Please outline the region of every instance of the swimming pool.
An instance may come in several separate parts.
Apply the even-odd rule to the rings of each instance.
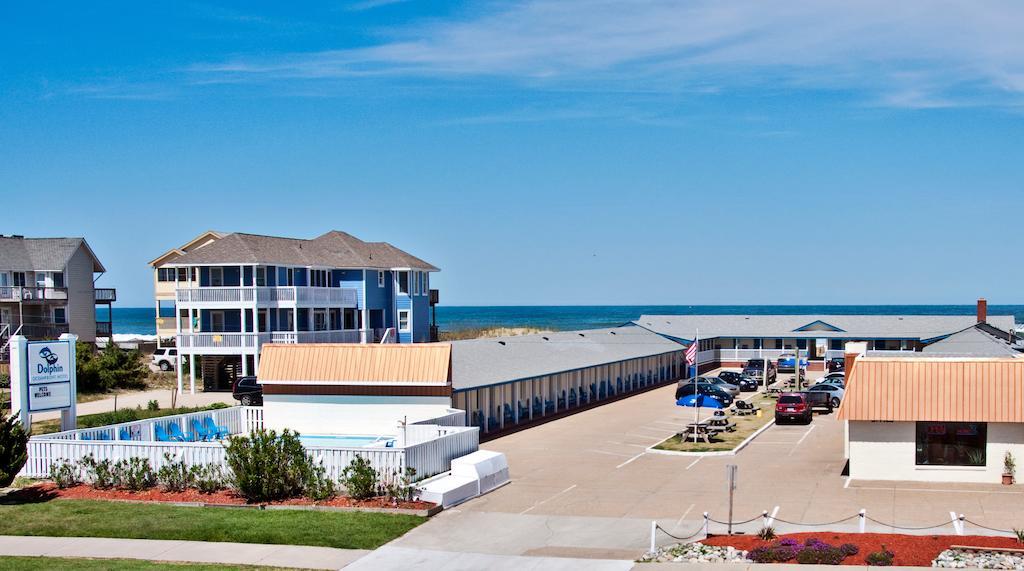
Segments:
[[[393,441],[395,437],[387,436],[357,436],[335,435],[300,435],[299,438],[303,445],[309,447],[385,447],[388,441]]]

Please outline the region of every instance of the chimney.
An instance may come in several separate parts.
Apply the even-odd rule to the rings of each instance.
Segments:
[[[985,298],[979,298],[977,301],[977,323],[983,323],[987,322],[987,302]]]

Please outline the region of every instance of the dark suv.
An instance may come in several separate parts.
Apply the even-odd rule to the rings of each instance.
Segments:
[[[798,392],[792,392],[790,393],[782,393],[776,405],[775,418],[777,424],[784,420],[800,420],[807,424],[811,422],[813,418],[812,410],[806,393]]]
[[[728,383],[739,387],[742,392],[757,391],[757,381],[750,377],[744,376],[740,373],[732,371],[722,371],[718,373],[718,378]]]
[[[743,369],[741,375],[755,379],[759,385],[767,385],[775,382],[777,375],[777,371],[776,364],[770,360],[758,358],[753,359],[749,359]],[[767,380],[763,378],[767,364]]]
[[[233,398],[240,401],[241,405],[246,406],[261,406],[263,403],[263,393],[262,386],[258,384],[256,376],[242,376],[237,379],[232,389],[232,394]]]

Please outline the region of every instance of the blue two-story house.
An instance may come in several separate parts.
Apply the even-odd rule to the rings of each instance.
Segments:
[[[200,366],[206,390],[226,389],[237,376],[257,373],[262,343],[406,343],[436,341],[436,328],[430,323],[430,308],[437,298],[430,288],[430,273],[440,271],[436,267],[385,242],[365,242],[341,231],[332,231],[313,239],[298,239],[235,233],[208,232],[150,262],[154,268],[158,335],[163,339],[175,339],[179,388],[183,383],[184,367],[188,365],[192,390]]]

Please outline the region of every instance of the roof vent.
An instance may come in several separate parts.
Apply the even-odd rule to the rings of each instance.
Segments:
[[[504,341],[498,341],[498,342],[500,345],[505,346],[506,344],[506,342]]]

